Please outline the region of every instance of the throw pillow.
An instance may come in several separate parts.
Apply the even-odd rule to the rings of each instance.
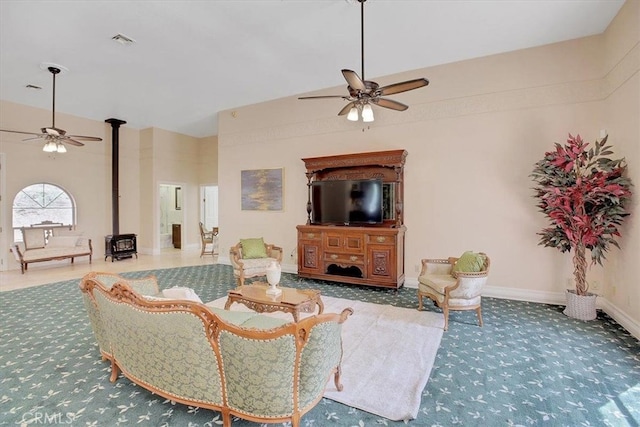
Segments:
[[[40,228],[22,228],[23,240],[25,246],[25,250],[31,249],[44,248],[45,246],[45,239],[44,230]]]
[[[470,251],[465,251],[462,255],[455,263],[452,268],[452,274],[459,272],[478,272],[483,270],[484,264],[484,258],[481,254]]]
[[[174,288],[169,288],[162,291],[162,295],[167,298],[177,299],[184,300],[192,301],[202,303],[202,301],[199,296],[195,293],[193,289],[186,287],[172,287]]]
[[[75,236],[51,236],[48,240],[46,246],[52,248],[71,247],[75,247],[79,238]]]
[[[248,239],[242,239],[240,240],[242,248],[242,257],[247,259],[260,258],[266,258],[267,256],[266,248],[264,244],[263,238],[252,238]]]

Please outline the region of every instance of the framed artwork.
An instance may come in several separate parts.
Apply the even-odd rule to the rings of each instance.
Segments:
[[[241,210],[247,210],[270,211],[279,211],[283,210],[283,168],[267,169],[245,170],[241,170]]]

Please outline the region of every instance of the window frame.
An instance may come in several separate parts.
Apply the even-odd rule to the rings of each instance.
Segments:
[[[23,209],[38,209],[37,206],[32,207],[16,206],[16,200],[24,193],[33,200],[36,205],[40,205],[40,210],[45,211],[53,208],[49,207],[53,201],[60,200],[60,196],[65,196],[64,199],[68,199],[70,206],[56,206],[55,209],[60,210],[70,210],[71,223],[63,225],[75,228],[77,221],[77,205],[72,194],[63,187],[59,185],[48,182],[36,182],[28,185],[20,189],[16,194],[12,202],[12,225],[14,240],[16,242],[22,242],[23,238],[20,228],[46,221],[51,221],[55,223],[61,222],[53,218],[42,219],[44,215],[34,219],[30,224],[17,224],[16,219],[24,216],[16,214],[16,210]],[[30,197],[26,190],[36,186],[42,186],[42,203],[38,200]],[[47,186],[52,188],[48,191],[59,191],[59,194],[47,202],[45,196],[47,193]]]

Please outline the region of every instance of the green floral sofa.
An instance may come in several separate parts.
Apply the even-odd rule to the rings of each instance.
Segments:
[[[333,376],[337,389],[341,391],[340,368],[342,353],[341,327],[353,310],[345,309],[342,313],[315,315],[295,323],[250,312],[227,311],[194,301],[161,298],[155,277],[135,280],[125,279],[110,273],[90,273],[82,279],[80,286],[91,324],[103,358],[111,362],[111,381],[115,382],[120,372],[132,381],[154,393],[178,402],[222,412],[224,427],[230,427],[232,416],[263,423],[291,422],[292,426],[299,426],[302,415],[314,407],[322,398],[327,381]]]

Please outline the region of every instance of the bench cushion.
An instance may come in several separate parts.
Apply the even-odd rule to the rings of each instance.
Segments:
[[[65,257],[88,255],[90,251],[89,247],[77,246],[72,247],[56,247],[52,248],[30,249],[24,251],[23,256],[23,260],[26,262],[52,258]]]
[[[45,247],[49,248],[68,247],[73,247],[77,246],[78,240],[79,238],[76,236],[50,236]]]

